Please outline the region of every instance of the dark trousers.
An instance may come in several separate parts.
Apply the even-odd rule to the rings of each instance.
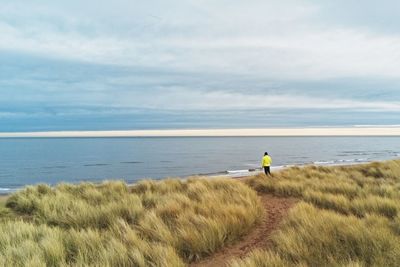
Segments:
[[[264,166],[264,171],[266,175],[271,175],[270,168],[270,166]]]

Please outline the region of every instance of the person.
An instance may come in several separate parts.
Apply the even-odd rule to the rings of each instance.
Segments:
[[[267,152],[265,152],[263,157],[262,160],[262,167],[264,170],[265,174],[269,176],[271,175],[270,168],[272,161],[271,157],[269,156]]]

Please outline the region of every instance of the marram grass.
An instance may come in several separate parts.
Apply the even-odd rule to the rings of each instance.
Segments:
[[[319,167],[313,166],[301,168],[297,167],[291,168],[275,174],[273,179],[267,179],[262,175],[256,176],[246,181],[246,183],[260,193],[270,193],[278,196],[287,197],[285,196],[297,197],[320,208],[332,210],[348,215],[351,214],[362,217],[368,214],[373,213],[391,218],[397,217],[400,207],[400,161],[389,161],[383,162],[351,166],[329,167]]]
[[[261,175],[246,180],[249,185],[261,193],[269,193],[279,196],[293,196],[302,200],[291,210],[279,229],[272,235],[272,246],[268,249],[255,251],[243,259],[236,259],[231,262],[231,267],[283,266],[400,266],[400,161],[389,161],[362,165],[339,167],[317,167],[291,168],[275,174],[273,178],[267,179]]]
[[[122,182],[108,182],[98,185],[86,183],[78,185],[62,184],[52,188],[45,185],[32,186],[12,195],[7,201],[7,208],[0,215],[14,213],[0,222],[0,266],[185,266],[188,262],[209,255],[226,244],[234,241],[244,234],[259,220],[263,211],[256,193],[241,182],[228,179],[203,179],[198,178],[185,181],[173,179],[158,182],[152,181],[143,181],[131,187]]]
[[[190,179],[186,181],[172,179],[159,182],[145,181],[131,187],[121,182],[106,182],[100,185],[87,184],[73,185],[63,184],[53,188],[44,185],[29,187],[11,196],[5,206],[0,206],[0,266],[185,266],[191,261],[211,255],[220,248],[238,239],[261,219],[263,211],[256,193],[262,194],[267,193],[282,197],[295,197],[300,200],[271,237],[271,246],[263,250],[256,250],[243,259],[235,259],[230,262],[231,267],[282,266],[400,266],[400,160],[354,166],[338,167],[316,167],[292,168],[276,173],[271,179],[261,175],[249,179],[244,183],[227,179]]]

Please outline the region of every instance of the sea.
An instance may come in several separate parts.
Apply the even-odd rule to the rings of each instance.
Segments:
[[[208,175],[212,176],[225,175],[245,175],[260,167],[261,158],[266,150],[273,158],[273,171],[286,166],[311,164],[322,165],[353,164],[400,158],[400,137],[159,137],[135,137],[133,138],[6,138],[0,139],[0,194],[10,193],[28,185],[42,183],[53,185],[63,182],[77,183],[83,181],[96,182],[115,179],[122,180],[132,183],[144,179],[163,179],[167,177],[179,177],[183,178],[194,175]]]

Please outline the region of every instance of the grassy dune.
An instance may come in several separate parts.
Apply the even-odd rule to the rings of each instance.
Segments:
[[[380,163],[373,163],[365,165],[338,167],[319,167],[291,168],[276,174],[272,179],[267,179],[262,175],[251,178],[246,182],[259,193],[269,193],[279,196],[294,196],[302,200],[291,212],[278,231],[272,237],[273,246],[267,250],[256,250],[248,257],[242,260],[236,260],[231,263],[231,267],[279,266],[400,266],[400,161],[389,161]]]
[[[244,183],[230,179],[207,179],[195,178],[185,181],[174,179],[159,181],[143,181],[130,188],[122,182],[105,182],[99,185],[84,183],[79,185],[61,184],[54,188],[44,185],[32,186],[12,195],[5,201],[0,201],[0,266],[185,266],[192,261],[211,255],[220,248],[239,239],[260,221],[264,212],[257,194],[271,194],[282,197],[297,197],[300,201],[291,210],[271,239],[271,246],[263,250],[258,249],[243,259],[237,259],[230,262],[231,267],[278,266],[400,266],[400,160],[354,166],[290,168],[277,173],[271,178],[260,175],[246,179]]]
[[[185,181],[171,179],[159,182],[143,181],[132,187],[120,182],[106,182],[100,185],[86,183],[78,185],[61,184],[54,188],[43,185],[29,187],[9,197],[5,207],[0,208],[0,266],[185,266],[188,262],[211,254],[219,248],[237,239],[251,228],[261,216],[263,211],[256,193],[241,182],[227,179],[202,179],[198,178]]]

